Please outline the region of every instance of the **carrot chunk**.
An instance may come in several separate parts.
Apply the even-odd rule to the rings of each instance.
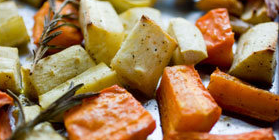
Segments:
[[[105,89],[101,91],[101,94],[96,97],[91,98],[83,100],[82,105],[77,106],[71,109],[65,113],[64,118],[66,128],[68,133],[71,140],[146,140],[147,136],[152,133],[156,126],[155,121],[152,117],[136,99],[128,92],[124,89],[116,85]]]
[[[232,27],[231,27],[228,13],[227,9],[223,8],[219,8],[210,11],[205,15],[200,18],[196,21],[196,25],[200,30],[202,33],[205,40],[206,46],[207,46],[208,58],[203,61],[205,63],[211,64],[219,66],[227,67],[231,66],[233,60],[233,56],[232,47],[234,43],[234,34],[232,31]]]
[[[5,93],[0,91],[0,140],[5,140],[9,138],[12,132],[11,127],[9,121],[10,123],[8,111],[3,108],[2,107],[6,105],[10,105],[13,104],[13,100],[10,96]]]
[[[59,47],[65,48],[73,45],[80,44],[81,44],[82,40],[83,40],[83,36],[80,30],[76,29],[75,27],[69,26],[64,26],[57,29],[52,32],[62,31],[62,34],[59,35],[48,43],[50,45],[55,45]],[[45,2],[41,8],[36,14],[34,17],[34,21],[33,34],[34,43],[38,46],[39,46],[40,37],[41,37],[44,27],[44,19],[46,15],[47,17],[49,10],[49,3]],[[62,15],[65,15],[72,14],[73,17],[78,17],[78,10],[73,6],[71,4],[67,4],[63,9],[61,12]],[[64,18],[62,19],[66,21],[74,24],[79,27],[79,23],[77,19],[68,19]],[[56,11],[61,6],[62,2],[60,1],[56,1]],[[58,51],[57,49],[55,50],[52,49],[48,51],[53,53]],[[58,25],[62,24],[64,22],[58,22],[57,26]]]
[[[164,134],[174,131],[200,131],[202,132],[211,130],[213,126],[218,120],[221,114],[221,108],[217,105],[213,99],[210,94],[204,86],[197,71],[195,70],[193,65],[188,66],[178,65],[180,66],[165,67],[160,86],[157,92],[157,98],[159,105],[161,117],[162,126]]]
[[[279,95],[274,94],[268,91],[256,88],[249,85],[236,78],[225,73],[218,69],[212,73],[210,77],[210,82],[208,86],[208,89],[210,93],[216,101],[221,107],[223,109],[234,112],[252,117],[261,120],[272,122],[276,121],[279,117]]]
[[[267,129],[261,129],[250,132],[240,134],[228,135],[218,135],[206,133],[195,132],[191,132],[179,133],[175,132],[168,135],[164,136],[164,140],[275,140],[275,138],[273,132],[271,128]]]

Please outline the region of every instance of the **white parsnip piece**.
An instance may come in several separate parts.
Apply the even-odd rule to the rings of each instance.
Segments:
[[[152,20],[154,21],[164,29],[164,27],[161,18],[161,14],[159,10],[153,8],[147,7],[135,7],[137,8],[132,8],[120,14],[120,18],[123,24],[125,35],[127,36],[133,28],[136,25],[143,15],[147,16],[148,17]]]
[[[271,83],[272,81],[276,64],[276,47],[278,39],[278,23],[274,22],[269,22],[265,23],[259,24],[250,29],[240,37],[234,61],[232,66],[229,72],[230,74],[245,80],[256,82],[262,82]]]
[[[183,64],[189,65],[192,64],[196,64],[204,59],[208,57],[207,52],[205,41],[204,42],[203,36],[199,29],[194,25],[188,21],[182,18],[173,18],[175,19],[171,19],[168,29],[168,33],[177,40],[178,44],[178,48],[174,51],[173,58],[174,64],[178,64],[176,65]]]
[[[38,97],[35,89],[32,83],[31,82],[30,74],[31,70],[31,63],[30,65],[28,64],[21,66],[20,70],[21,74],[22,87],[23,91],[22,89],[24,95],[30,99],[37,99]]]
[[[169,63],[171,56],[177,45],[176,41],[170,36],[165,32],[163,31],[161,27],[147,17],[146,16],[142,16],[141,20],[138,22],[122,44],[121,49],[117,53],[111,64],[112,68],[133,88],[135,88],[139,90],[149,97],[152,97],[156,88],[156,86],[165,66]]]
[[[85,41],[85,47],[90,55],[97,63],[104,62],[108,65],[110,65],[111,60],[119,49],[122,42],[124,38],[123,27],[122,23],[116,12],[112,6],[109,2],[93,0],[81,0],[80,5],[80,15],[79,19],[84,37]]]
[[[88,54],[80,45],[76,45],[66,49],[60,52],[50,56],[41,59],[35,67],[34,71],[30,77],[30,80],[36,91],[37,95],[41,95],[56,87],[56,86],[61,84],[74,77],[82,73],[91,67],[95,65],[95,64],[91,58]]]
[[[11,47],[23,45],[29,41],[29,36],[27,32],[27,30],[22,17],[18,15],[18,11],[16,5],[14,1],[9,1],[5,2],[1,2],[0,5],[0,45],[5,46],[13,46]]]
[[[106,64],[102,63],[101,63],[96,66],[94,66],[88,69],[88,70],[77,76],[56,87],[50,91],[40,96],[39,97],[39,102],[42,108],[45,109],[52,103],[60,97],[69,89],[71,82],[73,82],[75,86],[76,85],[83,83],[85,85],[75,93],[78,94],[90,92],[96,92],[104,88],[111,86],[115,84],[119,84],[117,78],[116,72],[111,70]]]
[[[20,64],[19,60],[18,49],[17,48],[7,47],[0,46],[0,90],[4,90],[4,91],[8,89],[18,94],[18,92],[19,94],[21,89],[20,72]]]

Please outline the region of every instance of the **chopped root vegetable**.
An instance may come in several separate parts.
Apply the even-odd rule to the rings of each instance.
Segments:
[[[197,71],[194,68],[194,66],[188,66],[178,65],[180,66],[166,67],[163,74],[161,83],[157,93],[157,99],[159,103],[161,118],[162,126],[164,134],[174,131],[179,131],[183,132],[188,131],[197,131],[204,132],[210,131],[213,126],[218,120],[221,114],[221,109],[216,103],[207,90],[203,85]]]
[[[8,111],[7,111],[3,108],[2,107],[6,105],[10,105],[13,104],[13,100],[10,96],[5,93],[0,91],[0,140],[5,140],[10,137],[10,136],[12,132],[10,124],[9,116]]]
[[[83,38],[81,31],[74,27],[70,26],[64,26],[52,31],[54,32],[58,31],[62,31],[63,33],[59,35],[48,43],[49,45],[53,45],[64,48],[69,47],[73,45],[79,44],[82,42]],[[46,2],[44,4],[34,17],[34,20],[33,35],[34,42],[38,47],[40,39],[44,28],[44,19],[47,14],[48,14],[49,8],[49,4],[50,3]],[[72,14],[72,16],[77,18],[78,16],[78,11],[75,7],[70,4],[68,4],[62,9],[61,14],[64,15]],[[75,24],[76,26],[80,26],[79,25],[78,19],[68,19],[64,18],[65,21]],[[62,2],[60,1],[56,1],[56,11],[61,6]],[[51,49],[48,51],[53,53],[58,51],[58,49]],[[58,25],[62,24],[64,22],[58,22]]]
[[[210,82],[208,86],[208,89],[210,93],[216,101],[222,108],[222,109],[238,113],[252,117],[257,119],[266,121],[271,122],[278,120],[279,116],[279,96],[270,92],[250,86],[240,80],[221,71],[218,68],[212,75],[211,73]]]
[[[174,132],[168,135],[164,136],[164,140],[275,140],[275,138],[273,132],[271,128],[267,129],[261,129],[250,132],[240,134],[228,135],[219,135],[206,133],[194,132],[188,132],[180,133]]]
[[[208,58],[203,61],[205,63],[211,64],[224,67],[230,67],[232,63],[233,59],[233,56],[232,47],[234,43],[234,34],[232,31],[232,26],[231,28],[228,12],[227,10],[223,8],[218,8],[220,9],[215,9],[208,12],[208,13],[197,20],[196,25],[199,28],[203,35],[207,48]]]
[[[156,126],[155,121],[152,117],[136,99],[128,92],[124,89],[116,85],[102,90],[100,95],[92,98],[85,99],[82,104],[71,109],[65,113],[64,118],[66,128],[69,135],[70,140],[146,140],[147,136],[152,133]]]

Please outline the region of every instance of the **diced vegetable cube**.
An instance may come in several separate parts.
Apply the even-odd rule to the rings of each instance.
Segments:
[[[218,120],[221,114],[221,109],[213,99],[210,94],[204,86],[197,71],[195,70],[193,65],[187,66],[181,65],[177,65],[179,66],[167,67],[165,69],[162,78],[161,83],[157,92],[157,99],[159,106],[161,116],[162,128],[165,135],[172,132],[176,131],[180,132],[191,131],[207,132],[211,130],[211,129]]]
[[[200,18],[196,21],[196,26],[199,28],[203,35],[207,48],[208,58],[204,60],[204,63],[208,63],[214,65],[226,67],[230,67],[232,63],[233,59],[233,56],[232,47],[234,43],[234,33],[232,32],[232,28],[230,24],[229,16],[227,10],[223,8],[218,8],[220,9],[215,9],[210,11],[205,15]]]
[[[174,64],[188,64],[186,65],[192,64],[196,64],[202,60],[208,57],[205,42],[201,33],[199,29],[194,25],[188,21],[182,18],[176,18],[171,20],[168,29],[168,33],[177,40],[178,44],[178,48],[174,51],[173,58]]]
[[[276,63],[276,45],[278,41],[278,23],[272,22],[265,23],[259,24],[250,29],[240,37],[233,64],[229,72],[230,74],[239,78],[244,79],[248,81],[259,82],[270,84],[272,83],[273,76],[275,71]]]
[[[119,49],[124,37],[124,31],[122,23],[116,12],[113,8],[111,4],[108,2],[93,0],[81,0],[80,5],[80,22],[85,40],[85,47],[88,52],[91,56],[97,63],[104,62],[109,66],[112,59],[115,55]]]
[[[14,1],[8,1],[6,2],[1,2],[0,5],[0,37],[0,45],[5,46],[13,46],[11,47],[23,45],[29,41],[29,37],[22,17],[18,15],[18,13],[16,5]]]
[[[147,136],[152,133],[156,126],[155,121],[149,113],[131,94],[124,89],[116,85],[115,85],[101,91],[101,94],[96,97],[90,98],[83,100],[82,105],[74,107],[64,114],[65,125],[70,139],[81,140],[134,140],[146,140]]]
[[[210,77],[210,82],[207,88],[212,96],[216,101],[222,108],[222,109],[238,113],[252,117],[258,119],[266,121],[271,122],[278,120],[279,116],[279,95],[274,94],[270,92],[253,87],[243,82],[238,79],[223,72],[217,69]]]
[[[111,66],[131,87],[139,90],[149,97],[153,96],[159,79],[163,71],[163,68],[168,64],[177,44],[175,40],[162,30],[162,28],[156,24],[156,23],[145,16],[142,16],[141,20],[138,22],[122,44],[121,49],[117,53],[113,60]]]
[[[104,88],[111,86],[115,84],[118,84],[117,76],[115,71],[113,71],[103,63],[101,63],[96,66],[90,68],[81,74],[71,79],[64,83],[59,85],[53,89],[46,93],[40,96],[39,97],[39,102],[42,108],[45,109],[52,103],[56,100],[63,95],[63,93],[67,91],[72,81],[74,84],[75,85],[83,83],[85,85],[75,93],[78,94],[90,92],[96,92]]]

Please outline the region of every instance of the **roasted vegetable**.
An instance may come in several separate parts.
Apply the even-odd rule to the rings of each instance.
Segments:
[[[266,121],[271,122],[278,120],[279,116],[279,95],[274,94],[270,92],[253,87],[244,82],[217,69],[210,77],[210,82],[207,88],[215,100],[222,108],[222,109],[234,112],[252,117],[257,119]]]
[[[22,89],[22,93],[28,98],[32,100],[36,100],[38,97],[37,93],[32,83],[31,82],[30,71],[31,73],[31,65],[27,64],[22,66],[21,65],[20,72],[21,70],[21,75]]]
[[[239,15],[238,16],[242,14],[243,10],[244,10],[243,5],[239,0],[199,0],[196,4],[197,8],[201,10],[207,11],[217,8],[224,8],[228,9],[228,12],[235,15]]]
[[[230,67],[232,63],[233,59],[233,56],[232,47],[234,43],[234,33],[232,32],[232,28],[230,24],[229,16],[227,10],[223,8],[218,8],[220,9],[215,9],[210,11],[205,15],[200,18],[196,21],[196,26],[199,28],[203,35],[207,48],[208,58],[202,62],[207,63],[219,66],[226,67]]]
[[[217,104],[203,85],[199,75],[197,71],[195,70],[193,65],[188,66],[180,65],[177,66],[169,67],[165,67],[161,82],[161,83],[157,92],[157,100],[159,104],[163,132],[165,136],[166,135],[171,132],[176,131],[182,132],[189,131],[195,131],[206,132],[211,130],[211,129],[218,120],[221,114],[221,108]]]
[[[34,105],[30,106],[24,106],[23,109],[25,117],[25,121],[28,122],[34,119],[40,114],[40,110],[41,110],[39,106],[37,105]]]
[[[244,33],[249,29],[254,26],[236,17],[232,16],[228,17],[230,18],[230,23],[232,27],[233,32],[239,35],[243,34]]]
[[[55,46],[58,48],[54,49],[49,49],[50,52],[55,52],[59,51],[63,48],[69,47],[73,45],[81,44],[83,37],[81,31],[75,27],[71,25],[68,26],[63,26],[59,28],[52,31],[53,32],[62,31],[62,34],[60,34],[48,42],[49,47],[50,46]],[[34,17],[34,21],[33,34],[34,43],[38,46],[40,46],[40,39],[42,35],[44,29],[45,28],[43,27],[48,25],[44,25],[44,18],[48,15],[50,8],[49,3],[45,2],[38,12],[36,14]],[[62,10],[60,14],[65,16],[64,17],[68,16],[66,17],[68,18],[62,18],[64,21],[59,21],[56,27],[61,26],[59,25],[63,25],[65,20],[66,22],[71,23],[76,26],[79,26],[79,23],[77,19],[78,15],[78,11],[73,5],[69,4],[67,4]],[[62,3],[61,1],[55,0],[56,9],[54,10],[58,10]],[[56,49],[59,48],[61,48],[60,49]]]
[[[16,48],[6,47],[0,46],[0,85],[0,89],[3,90],[9,89],[13,91],[13,92],[20,93],[21,86],[20,77],[20,73],[19,68],[20,70],[20,65],[18,53],[18,49]]]
[[[0,140],[5,140],[10,137],[10,136],[12,132],[10,122],[9,115],[7,109],[6,109],[3,107],[7,105],[11,105],[13,104],[13,100],[10,96],[5,93],[0,91]]]
[[[18,15],[18,13],[16,5],[14,1],[9,1],[5,2],[1,2],[0,5],[0,37],[0,46],[20,46],[25,44],[29,41],[29,37],[22,17]]]
[[[84,86],[80,88],[77,92],[77,94],[85,93],[89,92],[98,91],[104,88],[118,83],[117,76],[115,71],[113,71],[103,63],[101,63],[96,66],[90,68],[84,72],[77,76],[59,85],[53,89],[46,93],[40,96],[39,97],[39,102],[42,108],[45,109],[54,101],[63,95],[63,91],[67,90],[72,81],[76,84],[84,83]]]
[[[131,8],[138,7],[146,7],[150,6],[150,7],[154,5],[154,3],[158,0],[108,0],[111,4],[112,2],[112,4],[119,13],[123,12]]]
[[[272,22],[268,22],[270,23],[265,23],[259,24],[249,30],[241,36],[238,42],[238,45],[233,64],[229,72],[230,74],[235,76],[239,78],[254,82],[261,82],[267,84],[271,84],[272,82],[276,64],[276,46],[278,39],[278,23]]]
[[[273,132],[271,128],[267,128],[269,129],[261,129],[250,132],[243,133],[239,134],[227,135],[221,135],[205,133],[193,132],[189,132],[179,133],[175,132],[170,134],[166,136],[164,136],[164,140],[275,140],[275,138]]]
[[[38,8],[38,7],[42,6],[42,5],[45,0],[20,0],[31,5]]]
[[[83,34],[85,38],[85,47],[88,52],[91,56],[97,63],[104,62],[108,65],[110,65],[111,60],[115,55],[118,50],[119,49],[124,37],[124,32],[123,26],[120,19],[110,3],[108,2],[93,0],[81,0],[80,5],[80,13],[79,20],[82,27]]]
[[[272,18],[268,17],[267,11],[267,7],[264,1],[265,0],[248,0],[245,7],[245,10],[241,16],[241,19],[244,21],[254,24],[262,23],[263,22],[268,22],[272,20],[270,19]]]
[[[121,49],[117,53],[112,62],[111,66],[131,87],[139,90],[149,97],[153,97],[157,83],[163,71],[163,69],[169,62],[172,54],[175,49],[177,44],[175,40],[163,31],[161,27],[147,17],[146,16],[142,16],[141,20],[138,22],[122,44]]]
[[[95,64],[88,54],[81,46],[77,45],[66,49],[56,54],[47,57],[40,60],[36,65],[33,72],[30,77],[30,80],[36,91],[38,96],[43,94],[49,91],[57,86],[78,75],[95,65]]]
[[[126,36],[130,33],[134,26],[136,25],[143,15],[147,16],[148,17],[152,20],[154,21],[164,29],[164,27],[161,18],[161,14],[159,10],[153,8],[145,7],[138,7],[136,8],[132,8],[124,12],[119,15],[121,20],[123,24],[124,30]]]
[[[171,20],[168,29],[168,33],[177,40],[178,44],[178,48],[175,51],[172,58],[174,62],[174,64],[188,64],[186,65],[192,64],[196,64],[202,60],[208,57],[206,47],[206,45],[202,35],[199,29],[194,25],[188,21],[182,18],[176,18]]]
[[[146,140],[147,136],[152,133],[156,126],[154,120],[149,112],[145,110],[143,106],[128,92],[124,89],[116,85],[115,85],[101,91],[101,94],[95,97],[83,100],[82,105],[77,106],[71,109],[64,114],[64,120],[67,131],[70,139],[77,140],[125,140]]]

